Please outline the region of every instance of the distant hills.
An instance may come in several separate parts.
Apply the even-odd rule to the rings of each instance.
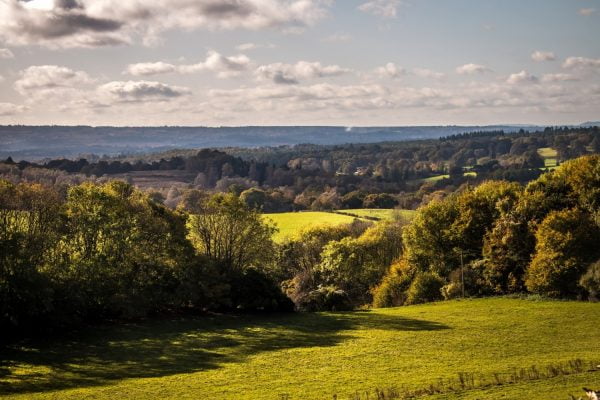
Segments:
[[[585,127],[589,127],[600,126],[600,121],[589,121],[581,124],[580,126]]]
[[[105,155],[113,155],[163,151],[173,149],[216,147],[253,147],[291,145],[304,143],[326,144],[361,143],[423,139],[432,139],[465,132],[502,130],[506,132],[512,132],[520,130],[538,130],[540,126],[518,125],[465,126],[418,126],[396,127],[339,127],[325,126],[215,127],[102,127],[80,126],[0,126],[0,158],[11,157],[16,160],[36,160],[61,157],[72,158],[88,154]]]

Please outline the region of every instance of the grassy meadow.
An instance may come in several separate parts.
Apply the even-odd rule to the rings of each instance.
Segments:
[[[286,237],[290,237],[304,229],[314,226],[325,225],[338,225],[352,223],[355,218],[351,216],[327,212],[316,212],[308,211],[306,212],[296,212],[278,213],[264,214],[264,218],[271,220],[277,226],[279,230],[274,236],[274,240],[277,242],[283,241]]]
[[[396,215],[409,220],[414,216],[415,211],[411,210],[377,209],[349,209],[336,212],[311,212],[313,211],[301,212],[274,213],[264,214],[264,218],[271,220],[280,229],[274,236],[275,242],[282,242],[286,237],[291,237],[304,229],[315,226],[324,225],[332,226],[351,223],[357,218],[367,221],[371,218],[376,218],[380,220],[392,220]]]
[[[21,343],[2,351],[0,369],[0,396],[9,399],[251,399],[333,399],[373,399],[376,387],[399,394],[413,391],[434,399],[569,399],[570,394],[581,395],[581,386],[599,386],[600,370],[589,367],[600,364],[600,334],[593,324],[600,319],[600,305],[591,303],[522,300],[506,298],[453,301],[372,311],[232,316],[222,315],[188,318],[156,319],[116,326],[101,326],[72,334],[72,338],[42,343]],[[572,365],[578,358],[579,368],[550,376],[545,372],[558,370],[546,366]],[[523,368],[540,374],[510,384],[510,376],[522,375]],[[437,387],[444,393],[431,396],[425,394]]]
[[[340,210],[336,212],[350,215],[354,215],[358,217],[365,218],[375,218],[382,221],[389,220],[393,220],[396,216],[410,220],[414,217],[416,211],[412,210],[383,209],[349,209],[345,210]]]
[[[555,149],[547,147],[545,148],[539,148],[537,151],[540,156],[544,159],[545,168],[553,169],[557,167],[557,161],[558,153]]]

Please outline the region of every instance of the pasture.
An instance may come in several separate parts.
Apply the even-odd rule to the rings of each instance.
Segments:
[[[392,220],[397,217],[403,218],[409,220],[413,218],[416,212],[417,211],[411,210],[383,209],[349,209],[345,210],[340,210],[335,212],[341,213],[362,218],[373,218],[384,221],[388,220]]]
[[[264,214],[263,218],[271,220],[280,230],[274,236],[274,240],[277,242],[283,241],[285,238],[290,237],[304,229],[314,226],[327,225],[331,226],[352,223],[356,217],[328,212],[310,212],[294,212],[280,213]]]
[[[315,399],[373,399],[376,388],[400,395],[411,392],[433,399],[569,399],[570,394],[581,395],[581,386],[597,386],[600,381],[600,334],[593,324],[600,319],[600,305],[580,302],[538,301],[503,298],[443,302],[398,308],[353,312],[258,315],[219,315],[156,319],[111,326],[99,326],[71,333],[70,337],[38,343],[19,343],[2,350],[0,369],[0,395],[8,399],[236,399],[310,400]],[[443,393],[426,395],[437,388]]]
[[[544,159],[545,168],[552,169],[556,168],[557,166],[557,161],[558,153],[555,149],[551,148],[547,147],[549,148],[539,148],[537,151],[540,156]]]

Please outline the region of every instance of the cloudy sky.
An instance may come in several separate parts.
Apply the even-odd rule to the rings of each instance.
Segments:
[[[0,0],[0,124],[179,125],[397,125],[522,123],[567,124],[600,119],[600,0],[29,0]]]

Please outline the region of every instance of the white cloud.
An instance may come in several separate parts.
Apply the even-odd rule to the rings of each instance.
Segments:
[[[204,61],[194,64],[189,64],[177,65],[161,62],[155,62],[131,64],[126,68],[126,73],[136,76],[148,76],[175,72],[185,74],[207,71],[215,72],[219,78],[225,78],[237,76],[250,67],[251,63],[250,59],[246,55],[224,56],[214,51],[210,51]]]
[[[47,0],[35,0],[28,2],[17,0],[1,0],[0,5],[0,38],[11,45],[25,45],[38,44],[53,47],[93,47],[129,43],[140,36],[145,43],[154,42],[161,33],[168,30],[195,30],[200,29],[219,30],[243,29],[256,30],[270,28],[299,28],[316,23],[325,16],[330,1],[326,0],[159,0],[137,1],[107,0],[58,0],[51,3]]]
[[[53,65],[43,65],[39,66],[31,66],[22,71],[19,79],[15,82],[14,86],[16,91],[25,96],[33,94],[38,94],[42,91],[49,89],[64,88],[68,88],[92,82],[88,74],[82,71],[75,71],[69,68]]]
[[[250,43],[243,43],[236,46],[236,49],[240,51],[246,51],[258,49],[263,48],[267,48],[269,49],[276,48],[276,45],[272,44],[273,43],[261,44],[254,43],[248,42]]]
[[[412,73],[417,76],[423,78],[437,79],[441,79],[445,77],[444,73],[434,71],[429,69],[423,68],[412,68]]]
[[[562,82],[573,81],[577,81],[578,79],[572,75],[568,74],[556,73],[558,74],[544,74],[541,79],[542,82]]]
[[[176,66],[172,64],[161,62],[150,62],[146,63],[142,63],[130,64],[127,68],[126,72],[131,75],[138,76],[146,76],[160,74],[175,72],[176,70]]]
[[[456,72],[459,74],[464,75],[471,75],[484,73],[490,71],[490,68],[487,67],[483,65],[471,63],[470,63],[462,65],[456,68]]]
[[[511,74],[507,79],[507,83],[511,84],[530,83],[534,83],[538,81],[538,78],[524,70],[520,71],[521,72]]]
[[[9,59],[14,58],[14,55],[10,49],[2,48],[0,48],[0,59]]]
[[[600,59],[596,59],[581,57],[570,57],[565,60],[562,66],[567,69],[588,68],[596,68],[600,67]]]
[[[0,116],[9,116],[18,114],[23,112],[27,109],[25,106],[13,104],[13,103],[0,102]]]
[[[360,5],[358,8],[360,11],[372,14],[380,17],[387,18],[396,18],[398,8],[402,2],[399,0],[370,0]]]
[[[590,16],[592,15],[597,11],[593,8],[581,8],[578,12],[580,15],[585,16]]]
[[[173,86],[158,82],[150,81],[114,81],[105,84],[98,87],[98,93],[103,97],[110,100],[121,102],[164,101],[190,94],[191,92],[188,88]]]
[[[553,52],[535,51],[531,54],[531,59],[534,61],[538,62],[549,61],[554,61],[556,57],[554,53]]]
[[[381,67],[376,68],[375,71],[378,75],[382,77],[397,78],[401,76],[406,74],[406,70],[402,68],[391,62],[390,62],[385,65]]]
[[[319,62],[313,62],[301,61],[294,64],[276,63],[259,66],[255,72],[258,77],[262,79],[272,80],[276,84],[297,84],[300,80],[327,77],[339,76],[350,72],[350,70],[341,67],[337,65],[332,65],[324,66]]]

